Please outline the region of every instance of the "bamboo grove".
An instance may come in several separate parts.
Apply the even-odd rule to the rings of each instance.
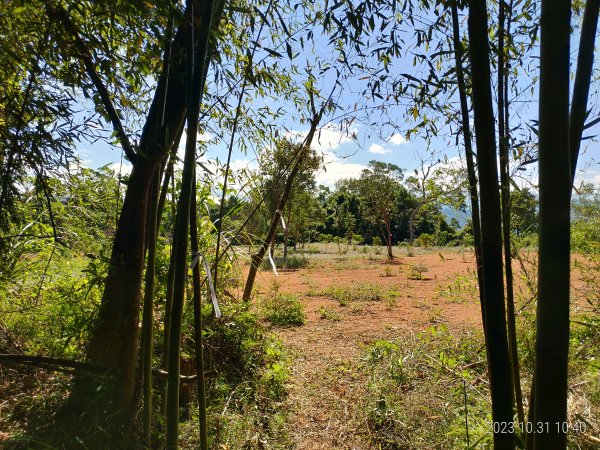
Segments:
[[[562,427],[538,428],[536,424],[567,424],[571,255],[571,203],[584,132],[598,122],[590,100],[595,93],[594,52],[600,2],[555,0],[379,1],[300,2],[273,0],[258,3],[218,0],[103,2],[38,1],[8,1],[0,9],[8,25],[0,31],[3,52],[0,115],[0,221],[2,248],[8,256],[8,238],[24,180],[33,177],[47,201],[52,243],[65,246],[55,224],[50,179],[66,160],[73,160],[73,146],[76,141],[105,139],[121,150],[132,169],[124,188],[97,306],[83,361],[10,353],[0,345],[0,362],[73,371],[69,394],[58,417],[77,428],[110,430],[109,437],[136,435],[134,448],[180,448],[181,391],[194,382],[198,412],[199,448],[208,449],[210,440],[207,411],[206,327],[227,320],[219,307],[227,292],[227,264],[242,236],[249,235],[259,209],[271,201],[270,215],[256,237],[239,304],[248,309],[253,299],[257,274],[264,259],[270,259],[277,232],[290,226],[284,215],[294,187],[327,125],[337,120],[348,133],[355,120],[375,129],[379,122],[429,139],[447,127],[465,162],[464,182],[473,239],[493,424],[518,424],[509,430],[493,425],[495,449],[566,449],[568,432]],[[532,164],[539,169],[539,222],[535,363],[531,391],[525,391],[516,328],[514,251],[511,242],[514,172]],[[287,149],[287,160],[274,171],[234,229],[226,229],[226,201],[235,188],[231,155],[240,146]],[[201,161],[207,147],[197,138],[210,125],[221,129],[227,155],[217,178]],[[519,77],[540,78],[535,93],[540,106],[530,127],[522,125],[512,98],[526,90]],[[281,100],[309,129],[293,143],[278,124],[282,113],[271,106]],[[199,193],[203,189],[214,194],[216,220],[208,227],[201,223]],[[389,259],[394,260],[388,205],[373,213],[384,232]],[[427,68],[415,76],[388,70],[392,60],[407,61],[412,57]],[[363,174],[402,178],[398,166],[372,164]],[[170,244],[165,284],[156,282],[161,270],[159,248],[168,236]],[[183,343],[193,342],[193,376],[181,371]],[[390,111],[401,103],[418,124],[399,123]],[[321,60],[309,48],[326,44],[332,48],[333,57]],[[353,106],[343,105],[343,93],[351,87],[361,92]],[[409,221],[412,246],[415,215],[429,200],[424,192]],[[193,334],[187,335],[183,317],[188,309],[193,310]],[[522,63],[539,50],[539,68]],[[90,125],[92,118],[108,127],[100,134]],[[369,198],[356,183],[348,182],[349,190]],[[77,110],[81,96],[91,115]],[[203,307],[210,305],[211,317],[203,316]],[[22,36],[24,51],[13,44]],[[178,156],[181,140],[186,150]]]

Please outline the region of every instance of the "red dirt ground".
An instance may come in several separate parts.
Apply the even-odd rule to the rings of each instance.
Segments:
[[[481,328],[481,316],[477,294],[474,257],[471,253],[452,253],[445,250],[443,254],[431,252],[410,257],[403,255],[390,264],[381,256],[355,255],[346,259],[338,258],[334,255],[312,259],[309,268],[290,271],[280,271],[279,277],[268,271],[260,272],[257,279],[257,297],[275,292],[296,293],[304,305],[307,320],[304,326],[275,329],[292,355],[292,372],[289,403],[291,415],[288,423],[295,425],[289,431],[295,447],[300,450],[371,449],[364,425],[351,421],[351,409],[364,390],[365,381],[351,367],[359,362],[365,347],[379,339],[393,339],[404,333],[422,331],[436,323],[445,323],[450,330]],[[392,300],[349,302],[348,306],[340,306],[338,302],[320,293],[323,289],[357,282],[374,284],[386,291],[393,287],[397,293]],[[421,281],[409,279],[410,265],[421,264],[428,268]],[[531,296],[526,287],[518,284],[516,292],[526,299]],[[520,269],[515,268],[516,275],[520,275]]]

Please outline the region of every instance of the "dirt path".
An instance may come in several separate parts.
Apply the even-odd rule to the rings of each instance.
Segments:
[[[275,282],[274,276],[265,272],[261,274],[260,290],[265,295],[269,290],[298,294],[305,307],[307,321],[303,327],[281,328],[276,329],[293,357],[290,399],[291,416],[288,423],[294,426],[289,432],[298,450],[371,449],[365,424],[358,422],[352,408],[364,394],[366,381],[356,368],[366,347],[379,339],[392,339],[403,333],[421,331],[436,323],[445,323],[450,327],[461,328],[479,326],[480,316],[473,275],[473,262],[470,255],[448,254],[428,254],[411,258],[403,258],[394,264],[389,264],[382,260],[341,261],[296,271],[282,272]],[[322,294],[324,289],[351,285],[361,283],[380,287],[382,291],[392,293],[386,300],[350,302],[344,307],[329,296]],[[421,280],[409,280],[410,265],[420,264],[428,268]]]

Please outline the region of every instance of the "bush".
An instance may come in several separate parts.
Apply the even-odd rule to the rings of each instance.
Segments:
[[[415,245],[426,248],[430,246],[434,241],[434,237],[431,235],[427,233],[421,233],[415,240]]]
[[[381,246],[382,244],[382,239],[378,236],[374,236],[372,239],[372,245],[375,246]]]
[[[296,296],[289,294],[277,294],[262,301],[262,317],[273,325],[288,326],[299,326],[305,323],[304,305],[298,300]]]
[[[327,234],[319,233],[316,238],[316,241],[320,243],[329,243],[333,242],[333,237],[331,234]]]
[[[423,278],[423,273],[428,272],[428,268],[425,264],[421,263],[416,263],[418,264],[410,264],[409,267],[408,276],[407,274],[408,279],[415,280],[422,280]]]

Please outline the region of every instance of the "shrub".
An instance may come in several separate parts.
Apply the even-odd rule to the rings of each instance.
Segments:
[[[333,321],[340,321],[341,319],[339,314],[326,308],[322,306],[318,309],[319,317],[322,319]]]
[[[424,263],[420,262],[421,263],[414,264],[410,264],[409,266],[409,270],[407,275],[408,279],[415,280],[422,280],[423,278],[423,273],[428,272],[428,268]]]
[[[418,246],[427,248],[428,247],[434,242],[434,237],[431,235],[427,233],[421,233],[415,240],[415,244]]]
[[[262,301],[262,317],[273,325],[288,326],[299,326],[305,323],[304,305],[298,300],[296,296],[289,294],[277,294]]]

